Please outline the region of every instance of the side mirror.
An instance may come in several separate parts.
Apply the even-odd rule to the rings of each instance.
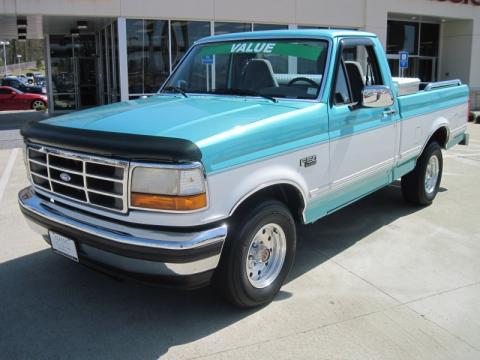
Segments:
[[[14,91],[11,91],[10,95],[11,93],[11,96],[15,96],[18,94]]]
[[[391,106],[394,104],[394,99],[393,94],[390,88],[386,86],[374,85],[376,86],[366,86],[362,91],[362,106],[369,108],[383,108]]]

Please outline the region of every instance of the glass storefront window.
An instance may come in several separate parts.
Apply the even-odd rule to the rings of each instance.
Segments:
[[[431,56],[435,57],[438,56],[440,26],[439,24],[427,23],[421,23],[420,40],[420,56]]]
[[[388,21],[387,40],[387,54],[397,54],[401,51],[407,51],[411,55],[418,55],[418,44],[419,24],[414,22],[394,21]]]
[[[329,29],[329,27],[314,26],[306,25],[301,25],[296,28],[301,29]]]
[[[215,30],[215,35],[219,35],[228,33],[245,32],[251,31],[251,24],[249,23],[245,23],[223,22],[215,22],[214,28]]]
[[[170,70],[168,36],[168,21],[160,20],[145,20],[144,51],[144,93],[156,93],[169,74]]]
[[[257,23],[253,24],[253,31],[257,31],[276,30],[286,30],[288,29],[288,25],[270,24],[260,24]]]
[[[429,82],[437,80],[437,74],[438,60],[435,58],[425,58],[416,57],[409,59],[409,67],[403,71],[405,77],[419,78],[423,82]],[[399,77],[399,59],[388,59],[389,66],[393,77]]]
[[[162,20],[139,20],[127,19],[127,55],[129,79],[129,94],[155,93],[159,88],[168,75],[170,70],[169,55],[168,32],[168,21]]]
[[[127,53],[128,71],[129,93],[144,93],[143,79],[144,55],[143,42],[144,44],[144,31],[143,20],[137,20],[127,19],[126,23],[127,43]]]
[[[210,27],[210,22],[194,21],[171,21],[171,41],[172,61],[173,67],[177,64],[187,51],[193,44],[196,41],[211,34]]]
[[[439,37],[440,33],[440,24],[437,23],[396,21],[388,20],[387,41],[387,50],[391,71],[393,76],[399,76],[399,51],[405,50],[410,53],[409,64],[408,68],[403,71],[403,76],[420,78],[422,82],[436,81],[438,76]]]

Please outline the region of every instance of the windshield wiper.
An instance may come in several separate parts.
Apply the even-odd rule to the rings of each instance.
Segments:
[[[240,96],[244,95],[249,96],[255,96],[262,97],[266,99],[270,100],[275,103],[279,102],[278,101],[277,99],[271,96],[263,94],[259,92],[253,90],[236,88],[222,88],[220,89],[215,89],[210,92],[212,93],[219,94],[234,95],[238,95]]]
[[[166,92],[165,91],[169,92],[173,92],[182,94],[185,98],[188,98],[188,96],[184,90],[179,87],[173,86],[168,86],[163,89],[162,88],[162,92]]]

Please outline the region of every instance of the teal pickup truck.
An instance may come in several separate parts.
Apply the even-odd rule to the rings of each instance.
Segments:
[[[384,51],[375,34],[353,31],[298,30],[244,33],[209,37],[195,43],[155,96],[90,109],[30,124],[21,130],[25,140],[25,159],[31,186],[20,191],[18,199],[22,212],[56,252],[73,260],[110,274],[190,288],[213,284],[233,303],[241,307],[252,307],[270,302],[280,289],[294,261],[296,245],[296,224],[311,223],[401,178],[402,192],[407,201],[424,206],[432,202],[438,191],[442,174],[442,150],[467,141],[468,87],[457,80],[425,84],[415,79],[392,79]]]

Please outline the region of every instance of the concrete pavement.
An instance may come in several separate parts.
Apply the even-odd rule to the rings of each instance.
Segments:
[[[30,110],[28,111],[0,111],[0,149],[8,149],[18,147],[20,147],[23,142],[21,138],[19,129],[29,121],[36,121],[50,117],[47,111],[38,111]]]
[[[185,292],[148,287],[132,282],[120,282],[89,270],[51,252],[43,241],[28,228],[16,205],[16,193],[26,182],[21,151],[0,149],[0,359],[191,359],[195,358],[216,359],[480,359],[480,203],[480,125],[469,124],[472,144],[468,147],[458,146],[445,154],[444,175],[441,191],[432,206],[425,208],[412,207],[404,203],[396,183],[312,225],[299,228],[298,256],[288,282],[273,303],[261,309],[242,311],[232,308],[217,298],[209,288],[191,292]]]

